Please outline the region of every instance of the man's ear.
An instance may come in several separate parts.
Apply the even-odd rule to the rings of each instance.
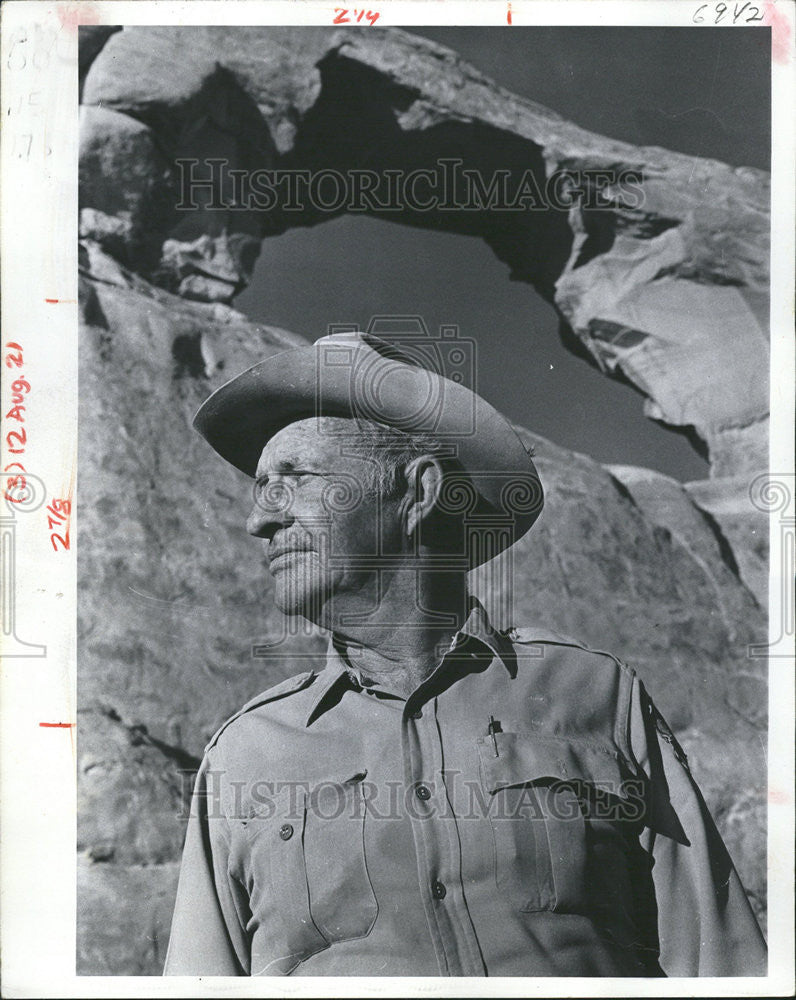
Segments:
[[[401,511],[404,517],[404,524],[407,535],[411,537],[430,516],[436,508],[442,487],[443,469],[438,459],[430,454],[413,459],[405,468],[405,476],[407,484],[407,492],[401,503]]]

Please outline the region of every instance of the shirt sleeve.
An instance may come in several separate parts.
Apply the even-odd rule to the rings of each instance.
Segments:
[[[222,809],[220,782],[223,772],[212,767],[206,755],[196,777],[188,823],[169,942],[163,975],[241,976],[249,974],[249,946],[245,926],[248,901],[244,889],[229,874],[230,833],[228,820]]]
[[[636,678],[631,702],[630,723],[631,747],[637,762],[649,780],[645,800],[643,843],[651,857],[656,906],[661,970],[668,976],[765,976],[767,965],[765,942],[737,873],[700,792],[689,771],[685,755],[641,683]]]

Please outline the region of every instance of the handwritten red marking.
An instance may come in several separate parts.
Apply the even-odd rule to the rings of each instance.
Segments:
[[[68,496],[63,499],[54,499],[47,508],[48,517],[47,522],[51,540],[54,551],[58,551],[59,541],[64,551],[70,549],[70,536],[69,531],[72,501],[72,486],[70,485]],[[64,527],[64,534],[54,533],[57,527],[60,531]]]
[[[17,372],[18,377],[11,383],[11,397],[12,407],[5,415],[5,419],[17,421],[20,425],[18,429],[9,431],[5,436],[7,451],[24,456],[27,439],[27,432],[24,426],[26,405],[26,395],[31,391],[31,384],[21,373]],[[7,472],[12,468],[19,468],[20,474],[8,477],[3,495],[6,500],[13,503],[25,503],[29,498],[24,464],[14,461],[6,466],[3,471]],[[5,356],[6,367],[10,369],[23,368],[24,362],[22,346],[15,342],[6,342],[5,347],[11,350]],[[12,447],[12,443],[18,443],[21,447]]]
[[[787,65],[790,60],[791,48],[790,43],[791,27],[787,17],[779,7],[771,0],[766,1],[764,13],[764,23],[770,26],[772,30],[772,59],[782,65]]]
[[[45,298],[45,303],[52,304],[67,304],[71,303],[73,304],[77,302],[77,300],[67,299],[49,298]]]
[[[65,30],[77,31],[80,24],[92,25],[101,23],[101,18],[93,3],[88,0],[81,0],[81,2],[70,5],[57,5],[56,10],[62,26]]]
[[[357,22],[361,22],[363,16],[368,23],[372,26],[378,19],[381,13],[363,9],[354,9],[334,7],[335,14],[332,24],[346,24],[351,23],[351,19],[347,16],[350,12],[354,15]]]
[[[45,728],[72,728],[75,723],[62,723],[40,722],[38,726]]]
[[[58,299],[54,298],[45,298],[45,302],[48,303],[58,303],[59,301]]]
[[[508,25],[512,25],[512,18],[511,3],[508,3],[507,14],[507,21]]]

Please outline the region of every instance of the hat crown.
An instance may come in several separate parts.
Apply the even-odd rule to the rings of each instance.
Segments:
[[[397,345],[384,340],[370,333],[357,330],[355,331],[344,331],[325,335],[314,342],[314,347],[322,351],[326,346],[337,347],[349,346],[355,349],[368,349],[375,352],[385,359],[401,362],[413,367],[432,370],[428,364],[424,364],[419,358],[408,353]]]

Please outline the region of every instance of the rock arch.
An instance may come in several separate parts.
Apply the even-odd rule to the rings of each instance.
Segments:
[[[458,160],[488,185],[497,170],[508,171],[508,189],[515,194],[526,175],[543,194],[553,178],[566,174],[579,180],[585,197],[569,209],[525,210],[403,210],[401,222],[479,235],[509,267],[513,279],[530,282],[559,312],[564,340],[608,375],[626,379],[647,396],[646,415],[687,432],[710,455],[713,476],[737,475],[765,466],[767,451],[768,374],[767,331],[769,193],[766,173],[651,148],[638,148],[590,133],[542,107],[504,91],[442,47],[401,31],[332,31],[328,29],[250,28],[244,37],[229,28],[158,27],[122,31],[111,35],[86,69],[82,90],[85,121],[84,170],[105,173],[106,183],[84,184],[83,230],[152,282],[195,300],[230,302],[248,281],[261,239],[296,225],[313,225],[335,214],[305,203],[302,210],[201,209],[187,217],[176,209],[183,170],[174,161],[224,159],[230,170],[374,171],[435,169],[440,161]],[[119,205],[118,175],[106,182],[118,154],[136,170]],[[229,202],[235,194],[229,171],[216,177],[217,198]],[[367,212],[389,220],[395,213],[366,207]]]

